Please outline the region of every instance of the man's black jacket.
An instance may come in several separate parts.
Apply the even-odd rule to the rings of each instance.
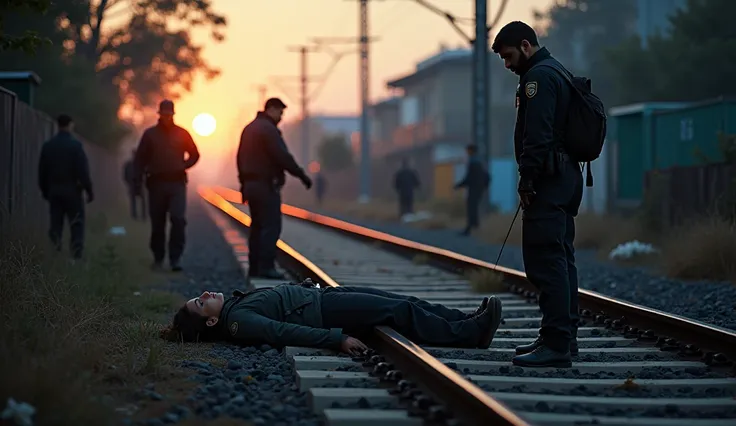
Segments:
[[[564,69],[558,61],[554,59],[546,48],[540,48],[529,60],[521,74],[517,95],[518,105],[515,133],[515,151],[521,181],[534,182],[543,171],[551,148],[562,144],[561,136],[564,132],[572,93],[569,84],[556,70],[543,64],[554,64]]]
[[[141,171],[153,182],[158,180],[186,182],[186,171],[198,162],[200,154],[189,132],[185,129],[173,124],[169,126],[160,123],[147,129],[143,134],[135,155],[136,170],[138,178],[142,177]]]
[[[306,175],[304,171],[297,163],[289,151],[275,122],[263,112],[259,112],[254,120],[245,127],[241,134],[240,143],[237,155],[237,165],[240,182],[247,180],[260,180],[265,182],[276,183],[281,187],[285,181],[284,171],[303,180]]]
[[[83,190],[91,195],[93,190],[90,175],[88,160],[82,144],[70,132],[60,131],[57,135],[43,144],[40,155],[38,173],[38,185],[45,199],[51,196],[64,196],[78,194]]]

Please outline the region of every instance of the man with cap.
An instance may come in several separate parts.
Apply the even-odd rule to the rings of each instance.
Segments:
[[[135,162],[138,176],[145,174],[147,187],[149,192],[149,214],[151,221],[150,247],[154,257],[153,269],[160,269],[166,254],[166,222],[167,214],[171,223],[168,245],[169,262],[173,272],[182,270],[180,260],[185,246],[186,204],[187,170],[196,164],[200,157],[198,150],[189,132],[174,123],[174,103],[167,99],[160,103],[158,112],[160,117],[158,123],[144,132],[135,155]]]
[[[466,147],[466,151],[468,155],[468,160],[466,173],[463,179],[455,185],[455,189],[462,188],[466,188],[466,213],[467,223],[465,228],[460,234],[467,236],[475,228],[479,227],[479,211],[480,203],[483,197],[483,192],[487,189],[490,182],[490,177],[477,153],[477,146],[472,144]]]
[[[248,241],[249,249],[249,277],[258,277],[276,279],[285,278],[275,268],[276,246],[282,227],[280,191],[285,182],[285,171],[299,179],[307,189],[311,188],[313,182],[291,155],[277,125],[281,120],[286,106],[279,98],[271,98],[266,101],[263,111],[258,112],[256,118],[242,130],[237,157],[237,165],[243,202],[248,204],[252,219]]]

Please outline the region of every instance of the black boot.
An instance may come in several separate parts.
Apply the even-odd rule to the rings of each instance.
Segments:
[[[502,304],[501,300],[495,297],[491,297],[486,308],[482,314],[473,318],[482,328],[482,332],[478,344],[478,348],[487,349],[490,347],[493,338],[502,320]]]
[[[480,315],[485,311],[487,307],[489,302],[489,298],[488,297],[484,297],[480,305],[476,310],[476,311],[471,314],[468,315],[468,318],[472,318],[476,317]]]
[[[543,340],[540,335],[535,341],[529,344],[516,347],[516,354],[521,355],[533,352],[535,349],[543,344]],[[570,352],[571,356],[578,356],[579,352],[578,344],[576,339],[570,340]]]
[[[172,271],[175,272],[179,272],[183,270],[179,259],[174,259],[170,260],[170,266]]]
[[[543,367],[564,368],[568,368],[572,366],[570,351],[564,353],[556,351],[542,344],[530,353],[515,356],[512,360],[512,363],[517,366],[526,367]]]

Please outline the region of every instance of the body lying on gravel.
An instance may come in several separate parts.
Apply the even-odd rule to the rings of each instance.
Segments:
[[[477,310],[470,314],[416,298],[364,287],[338,287],[318,288],[308,280],[299,284],[284,284],[271,288],[264,288],[245,293],[236,290],[231,297],[225,298],[222,293],[207,292],[186,302],[175,315],[173,324],[161,334],[170,340],[190,342],[203,341],[231,341],[238,344],[253,345],[268,344],[275,347],[296,346],[331,349],[355,355],[366,349],[365,345],[355,337],[370,331],[375,326],[389,326],[416,343],[437,346],[465,348],[488,348],[501,321],[502,309],[500,300],[494,297],[484,299]]]

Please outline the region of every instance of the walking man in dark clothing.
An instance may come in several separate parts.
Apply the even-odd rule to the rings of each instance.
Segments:
[[[138,176],[134,161],[136,151],[132,150],[132,157],[124,164],[123,171],[123,178],[126,185],[130,206],[131,217],[135,220],[139,219],[138,207],[140,204],[140,218],[145,221],[146,215],[146,208],[145,197],[143,193],[141,181],[140,177]]]
[[[516,21],[508,24],[499,31],[492,46],[493,51],[503,59],[507,68],[520,76],[517,97],[517,118],[515,132],[515,151],[519,169],[518,190],[523,211],[522,238],[523,259],[527,277],[540,291],[539,305],[543,315],[539,337],[533,343],[515,348],[518,355],[512,360],[515,365],[533,367],[571,367],[571,356],[577,355],[578,299],[578,284],[573,243],[575,232],[574,218],[578,212],[582,196],[582,175],[580,165],[564,151],[560,137],[566,127],[573,91],[565,76],[570,74],[545,48],[540,47],[537,36],[529,25]]]
[[[242,130],[237,157],[237,164],[243,202],[248,203],[252,220],[248,238],[249,254],[249,277],[258,277],[276,279],[285,278],[275,268],[276,244],[280,236],[282,226],[281,205],[281,190],[285,183],[285,171],[299,179],[308,190],[312,185],[312,181],[302,168],[298,165],[288,149],[277,126],[281,119],[286,106],[279,98],[270,98],[265,102],[264,111],[258,112],[257,117]]]
[[[413,206],[414,202],[414,191],[420,187],[420,181],[415,171],[410,167],[408,159],[404,158],[402,161],[402,165],[395,175],[394,180],[394,187],[398,194],[399,198],[399,217],[402,217],[406,214],[414,212]]]
[[[83,253],[85,220],[85,205],[82,193],[86,193],[88,203],[94,201],[94,196],[87,157],[81,142],[72,135],[74,122],[68,115],[60,115],[57,120],[59,132],[43,145],[40,156],[38,174],[39,186],[43,197],[49,204],[50,221],[49,236],[57,251],[61,250],[62,233],[65,219],[69,222],[71,236],[70,241],[71,253],[74,259],[80,259]]]
[[[468,162],[465,177],[455,185],[455,189],[466,188],[466,226],[461,235],[470,235],[471,231],[479,227],[479,211],[481,200],[483,199],[484,191],[487,189],[490,182],[490,177],[477,153],[477,146],[473,145],[469,145],[465,148],[468,155]]]
[[[180,262],[185,246],[187,170],[196,164],[200,157],[198,150],[189,132],[174,123],[174,103],[168,99],[159,104],[159,119],[158,124],[146,130],[142,137],[135,155],[136,176],[145,176],[149,195],[149,213],[151,221],[150,247],[154,257],[153,269],[160,269],[166,253],[166,224],[167,214],[171,223],[168,244],[169,263],[173,271],[182,271]]]

